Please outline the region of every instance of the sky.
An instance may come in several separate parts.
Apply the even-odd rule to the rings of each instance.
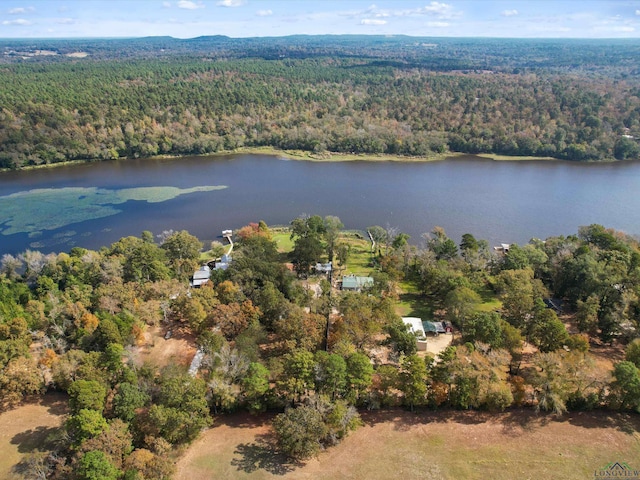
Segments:
[[[441,1],[387,0],[372,1],[350,0],[0,0],[0,38],[40,38],[169,36],[187,38],[205,35],[226,35],[232,37],[256,37],[301,34],[373,34],[441,37],[608,38],[640,38],[640,0],[445,0]]]

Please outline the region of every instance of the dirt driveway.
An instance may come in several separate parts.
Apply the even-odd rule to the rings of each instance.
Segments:
[[[452,343],[453,335],[449,333],[450,334],[440,334],[437,336],[431,336],[427,337],[427,348],[426,352],[430,353],[436,356]]]

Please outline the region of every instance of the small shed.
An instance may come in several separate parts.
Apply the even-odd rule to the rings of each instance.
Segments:
[[[328,273],[332,271],[332,262],[327,262],[329,263],[316,263],[315,268],[316,273]]]
[[[348,291],[361,291],[363,288],[373,286],[374,280],[370,277],[363,277],[352,275],[347,276],[343,276],[342,281],[342,285],[341,289]]]

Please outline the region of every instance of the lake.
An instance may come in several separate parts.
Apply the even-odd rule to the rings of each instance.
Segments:
[[[270,225],[287,224],[300,214],[337,215],[349,229],[364,229],[370,225],[392,226],[411,235],[411,243],[421,243],[420,235],[440,225],[457,243],[466,232],[493,243],[524,243],[533,238],[575,234],[579,226],[597,223],[633,234],[640,234],[640,163],[585,164],[543,161],[499,162],[471,157],[463,157],[437,162],[320,162],[292,161],[264,155],[238,155],[223,157],[185,157],[178,159],[140,159],[72,165],[55,168],[0,173],[0,253],[17,253],[29,248],[45,252],[67,251],[75,245],[95,249],[129,235],[139,235],[145,229],[157,234],[165,230],[188,230],[207,244],[227,228],[235,229],[263,219]]]

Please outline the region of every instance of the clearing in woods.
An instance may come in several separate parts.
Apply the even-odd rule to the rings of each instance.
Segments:
[[[48,393],[36,403],[28,403],[11,410],[0,413],[0,479],[24,478],[15,476],[12,472],[15,466],[30,453],[48,450],[49,437],[60,429],[68,407],[68,397],[60,393]]]
[[[364,426],[352,433],[339,445],[329,449],[303,465],[291,464],[273,451],[270,424],[273,415],[251,416],[247,414],[236,414],[217,418],[214,428],[204,432],[185,452],[177,463],[176,480],[243,479],[372,479],[393,478],[429,480],[434,479],[480,479],[505,480],[539,478],[594,479],[594,472],[613,462],[625,462],[635,469],[640,469],[640,416],[599,411],[571,413],[560,417],[538,414],[531,410],[518,409],[503,413],[444,411],[425,411],[415,414],[400,410],[363,413]]]

